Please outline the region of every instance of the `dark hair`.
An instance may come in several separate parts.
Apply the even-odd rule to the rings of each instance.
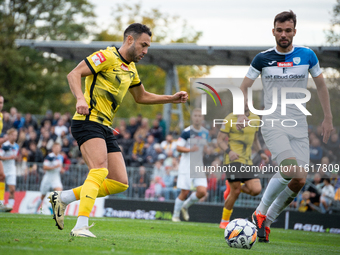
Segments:
[[[282,23],[286,21],[292,20],[294,23],[294,29],[296,26],[297,21],[296,19],[296,15],[291,9],[289,12],[287,11],[282,12],[276,15],[274,21],[274,26],[275,28],[275,23],[278,22]]]
[[[331,182],[330,178],[326,177],[325,179],[324,177],[324,181],[327,181],[328,183],[332,183]]]
[[[149,27],[140,23],[134,23],[130,25],[129,25],[124,32],[124,42],[128,36],[131,35],[135,39],[139,38],[140,35],[144,33],[149,34],[147,35],[152,36],[152,33]]]

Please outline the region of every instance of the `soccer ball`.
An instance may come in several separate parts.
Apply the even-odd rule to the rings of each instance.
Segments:
[[[235,219],[229,223],[225,229],[225,239],[229,246],[233,248],[240,248],[251,249],[251,247],[255,244],[257,237],[257,233],[256,226],[252,223],[245,219]]]

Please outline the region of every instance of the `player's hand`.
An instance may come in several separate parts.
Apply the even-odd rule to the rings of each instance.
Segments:
[[[265,153],[261,153],[261,156],[260,154],[262,161],[263,159],[266,164],[269,162],[269,158]]]
[[[78,114],[84,115],[88,115],[89,113],[89,108],[86,102],[85,98],[83,99],[78,99],[76,105],[76,110]]]
[[[194,152],[199,150],[199,147],[197,145],[193,145],[190,149],[190,152]]]
[[[328,142],[330,135],[333,129],[332,119],[330,118],[325,118],[322,123],[322,131],[321,135],[323,136],[323,142],[326,143]]]
[[[239,158],[239,155],[235,152],[234,151],[230,151],[228,155],[229,155],[230,162],[231,161],[233,161]]]
[[[239,115],[237,121],[238,125],[237,123],[236,126],[237,130],[241,130],[241,129],[246,127],[247,125],[248,127],[248,122],[249,120],[247,116],[245,115]]]
[[[181,91],[176,93],[171,97],[173,97],[171,102],[174,103],[185,103],[187,101],[188,97],[188,96],[187,92],[183,91]]]

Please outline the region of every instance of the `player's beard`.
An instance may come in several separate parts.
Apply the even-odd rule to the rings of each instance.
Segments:
[[[139,62],[140,58],[140,56],[136,54],[135,43],[133,43],[130,47],[128,51],[128,54],[132,62]]]
[[[282,48],[285,49],[289,47],[292,43],[292,40],[286,39],[288,42],[287,44],[283,44],[279,41],[281,40],[277,40],[277,44]]]

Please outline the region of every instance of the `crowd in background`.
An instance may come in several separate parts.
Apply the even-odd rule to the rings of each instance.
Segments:
[[[147,119],[140,114],[127,120],[121,119],[113,132],[121,149],[127,166],[134,167],[139,170],[130,178],[130,186],[134,197],[160,200],[175,199],[179,191],[176,186],[178,166],[181,155],[176,149],[176,141],[180,133],[167,132],[165,122],[162,118],[162,114],[158,113],[155,119]],[[38,118],[29,113],[23,115],[13,107],[7,112],[3,112],[3,129],[2,136],[9,129],[13,127],[17,129],[19,133],[17,143],[21,147],[17,159],[17,178],[34,177],[40,171],[36,164],[42,163],[46,155],[51,151],[52,145],[56,142],[61,144],[64,161],[64,172],[67,173],[68,165],[85,165],[78,146],[70,131],[71,113],[62,114],[58,112],[47,111],[45,116]],[[323,212],[327,211],[322,200],[323,186],[327,186],[327,180],[334,190],[333,198],[340,200],[340,182],[336,169],[331,173],[329,168],[325,171],[321,171],[317,174],[311,175],[314,180],[310,185],[306,186],[301,195],[292,205],[302,211],[319,209]],[[334,165],[339,166],[340,156],[340,141],[338,132],[334,130],[327,144],[323,144],[321,134],[322,130],[320,125],[316,128],[310,127],[309,131],[310,147],[310,166],[319,164]],[[210,141],[204,153],[204,162],[205,166],[222,165],[224,153],[217,146],[216,139],[219,129],[207,127],[210,133]],[[208,195],[204,199],[209,201],[222,202],[226,177],[225,173],[209,173],[208,178]],[[255,165],[260,166],[264,164],[254,150],[252,157]],[[263,148],[266,148],[264,143],[259,133]],[[270,156],[269,150],[264,151]],[[269,164],[276,164],[270,160]],[[30,163],[28,168],[26,163]]]

